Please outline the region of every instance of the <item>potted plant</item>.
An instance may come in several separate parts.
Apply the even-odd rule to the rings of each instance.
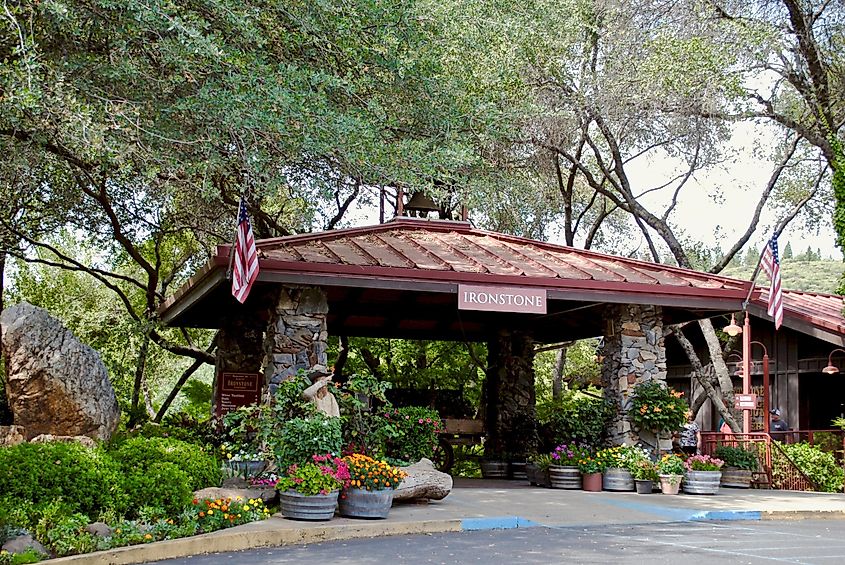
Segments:
[[[527,477],[530,484],[543,487],[550,487],[549,470],[553,460],[550,454],[533,455],[526,466]]]
[[[632,471],[635,482],[636,490],[637,494],[650,494],[653,490],[654,483],[659,480],[656,468],[654,463],[647,459],[636,461]]]
[[[584,491],[593,492],[600,492],[602,489],[602,469],[599,461],[595,457],[586,456],[578,461],[578,468],[582,475],[582,487]]]
[[[716,449],[714,456],[724,461],[724,466],[722,467],[721,486],[740,488],[750,488],[751,483],[753,478],[752,474],[758,467],[758,462],[757,455],[753,452],[738,446],[721,446]]]
[[[686,470],[684,477],[684,492],[692,494],[714,494],[718,493],[721,477],[721,468],[724,462],[720,459],[712,457],[708,455],[695,455],[688,458],[684,463]]]
[[[638,461],[649,459],[648,453],[643,449],[639,447],[625,445],[603,449],[595,455],[602,469],[604,490],[615,491],[631,491],[635,490],[634,478],[631,472]]]
[[[550,486],[553,488],[570,489],[580,489],[582,480],[580,471],[578,468],[578,462],[582,459],[590,456],[590,450],[586,446],[573,443],[568,444],[564,443],[556,447],[554,451],[550,454],[551,460],[549,471]]]
[[[656,470],[660,479],[661,491],[664,494],[678,494],[680,486],[685,470],[683,459],[677,455],[673,454],[666,454],[656,463]]]
[[[350,479],[347,464],[342,459],[328,455],[314,455],[311,462],[303,464],[294,464],[289,467],[285,476],[279,479],[276,487],[279,491],[280,507],[283,516],[290,519],[313,520],[329,520],[334,515],[339,491]]]
[[[682,397],[683,393],[677,392],[658,381],[647,381],[639,384],[635,387],[631,403],[631,407],[628,412],[630,419],[639,427],[653,432],[658,439],[663,434],[668,434],[680,430],[687,421],[687,414],[689,407]]]
[[[359,518],[386,518],[392,505],[394,490],[406,475],[403,471],[383,461],[374,459],[364,454],[354,454],[342,458],[348,467],[349,478],[340,494],[339,501],[339,513],[344,516]]]

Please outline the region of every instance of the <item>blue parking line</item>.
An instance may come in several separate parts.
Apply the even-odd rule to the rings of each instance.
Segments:
[[[461,521],[462,530],[467,531],[472,531],[498,529],[510,529],[540,526],[538,523],[516,516],[501,516],[503,517],[465,518]]]

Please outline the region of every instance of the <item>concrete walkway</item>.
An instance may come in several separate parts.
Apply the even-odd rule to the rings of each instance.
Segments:
[[[139,563],[198,554],[378,536],[546,526],[555,527],[584,527],[608,524],[635,524],[706,520],[764,520],[768,519],[845,518],[845,495],[762,490],[722,489],[718,495],[641,495],[626,493],[571,491],[530,487],[518,481],[502,481],[457,479],[452,493],[442,501],[426,503],[406,503],[394,505],[388,518],[383,520],[359,520],[337,517],[328,522],[305,522],[288,520],[276,515],[267,520],[203,535],[57,559],[49,563],[124,564]]]

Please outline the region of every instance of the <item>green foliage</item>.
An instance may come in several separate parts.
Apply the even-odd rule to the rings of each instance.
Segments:
[[[341,419],[327,416],[319,413],[307,418],[295,418],[282,424],[280,437],[274,453],[277,466],[282,470],[293,464],[301,464],[311,461],[312,456],[316,454],[325,454],[340,455],[342,447],[342,440]]]
[[[741,447],[735,446],[719,446],[715,451],[714,456],[719,459],[723,460],[725,465],[729,467],[735,467],[739,469],[754,471],[758,469],[759,464],[757,454]]]
[[[25,443],[0,449],[0,491],[5,496],[28,501],[37,504],[62,498],[71,509],[93,518],[102,509],[114,508],[120,511],[126,507],[126,498],[120,487],[121,477],[118,465],[100,448],[90,449],[75,443]]]
[[[438,440],[438,435],[443,429],[443,423],[437,411],[429,408],[411,406],[391,409],[382,413],[387,455],[390,459],[414,463],[423,458],[432,459]]]
[[[37,539],[58,556],[72,555],[92,552],[97,549],[96,537],[85,530],[90,518],[80,513],[65,514],[64,509],[59,505],[47,507],[42,514],[35,531]]]
[[[154,514],[162,513],[176,516],[192,499],[191,477],[176,464],[165,461],[143,461],[144,467],[131,467],[126,469],[122,482],[122,487],[129,498],[130,504],[127,510],[127,516],[136,517],[149,509],[155,509]]]
[[[385,395],[392,385],[388,382],[379,380],[375,377],[352,374],[345,384],[339,388],[336,394],[343,423],[342,429],[343,437],[343,454],[362,453],[378,458],[385,456],[385,441],[383,423],[383,419],[371,406],[375,404],[390,407],[390,403]]]
[[[845,479],[845,473],[832,454],[826,452],[815,446],[811,446],[805,442],[794,444],[779,444],[796,466],[803,472],[824,492],[842,492]],[[778,475],[786,472],[776,464],[773,471],[775,475],[774,479],[777,483]]]
[[[629,446],[616,446],[600,450],[595,454],[594,458],[601,470],[603,471],[609,468],[621,468],[629,470],[633,473],[634,468],[642,461],[650,459],[648,453],[643,449],[639,447]]]
[[[14,554],[12,554],[5,551],[0,551],[0,565],[25,565],[39,562],[49,557],[32,548],[29,548],[22,552]]]
[[[657,462],[656,467],[657,472],[662,475],[682,475],[686,472],[683,459],[677,455],[673,454],[664,454],[661,459]]]
[[[239,497],[234,499],[228,498],[195,500],[190,508],[182,517],[186,524],[195,521],[197,532],[206,533],[251,522],[266,519],[269,515],[269,510],[261,498],[249,499],[243,499]]]
[[[674,432],[682,428],[687,419],[689,408],[680,393],[675,392],[659,381],[649,381],[638,384],[635,388],[628,413],[631,420],[641,427],[656,433]]]
[[[633,478],[639,480],[650,480],[655,481],[659,480],[657,469],[654,463],[646,458],[642,460],[639,460],[634,463],[631,471]]]
[[[594,448],[603,445],[607,428],[614,411],[612,404],[604,399],[573,391],[563,396],[559,399],[538,404],[537,409],[538,419],[541,426],[541,434],[545,444],[553,446],[563,443],[577,442],[586,444]]]
[[[155,437],[151,438],[138,437],[127,440],[110,452],[113,458],[118,462],[125,473],[142,472],[160,463],[171,463],[184,472],[188,479],[188,487],[192,490],[221,485],[222,477],[220,463],[216,457],[206,452],[203,447],[176,439]]]
[[[836,291],[838,282],[845,271],[845,264],[840,260],[820,260],[810,261],[793,259],[781,261],[781,275],[784,288],[812,292],[832,293]],[[755,265],[736,267],[727,267],[720,274],[730,277],[745,279],[749,278]]]
[[[318,456],[320,460],[315,459],[303,464],[294,464],[288,467],[285,477],[281,477],[275,488],[281,491],[292,490],[304,495],[311,496],[319,494],[327,494],[343,487],[346,481],[350,479],[348,467],[342,459],[328,455],[326,456]]]

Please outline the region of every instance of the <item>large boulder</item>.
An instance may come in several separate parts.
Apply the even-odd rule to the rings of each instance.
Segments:
[[[0,315],[3,353],[7,361],[7,396],[15,424],[25,428],[27,440],[44,433],[60,436],[85,436],[107,441],[118,425],[119,407],[105,368],[98,353],[75,338],[72,333],[46,311],[27,303],[22,303],[6,309]]]
[[[394,500],[426,499],[435,500],[440,500],[444,498],[450,493],[453,486],[453,478],[448,474],[438,471],[429,459],[424,458],[415,464],[402,468],[407,474],[394,493]]]
[[[0,447],[7,447],[26,442],[26,430],[21,426],[13,426],[0,426]]]

